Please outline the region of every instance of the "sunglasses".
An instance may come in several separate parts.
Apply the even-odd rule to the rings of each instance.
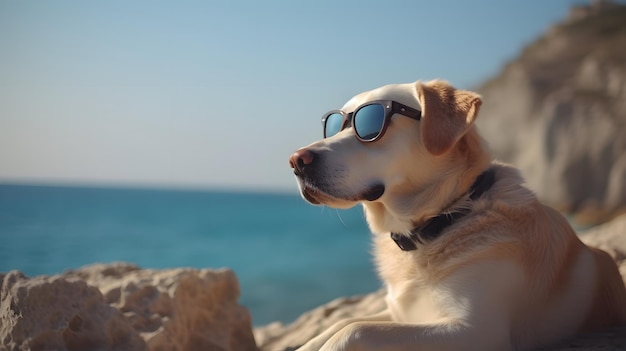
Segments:
[[[331,137],[348,127],[353,125],[357,139],[363,142],[373,142],[381,138],[385,132],[392,116],[397,113],[416,120],[420,120],[421,116],[421,111],[392,100],[378,100],[366,103],[360,106],[350,113],[346,113],[340,110],[334,110],[325,114],[322,119],[324,138]]]

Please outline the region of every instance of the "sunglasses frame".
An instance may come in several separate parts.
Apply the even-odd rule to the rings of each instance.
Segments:
[[[361,138],[356,131],[356,127],[354,133],[357,139],[362,142],[373,142],[379,140],[384,135],[392,117],[396,113],[419,121],[421,118],[421,111],[393,100],[375,100],[363,104],[357,107],[354,111],[349,113],[339,110],[333,110],[326,113],[322,118],[323,132],[324,138],[327,138],[326,133],[326,128],[327,118],[333,114],[340,114],[343,118],[340,130],[341,131],[350,126],[354,125],[354,117],[361,108],[372,105],[381,105],[384,109],[383,123],[379,132],[374,138],[368,139]]]

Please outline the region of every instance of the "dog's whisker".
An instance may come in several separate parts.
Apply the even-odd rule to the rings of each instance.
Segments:
[[[347,228],[348,226],[344,221],[342,217],[341,216],[340,212],[336,209],[335,210],[335,211],[340,221],[343,225],[343,226]]]

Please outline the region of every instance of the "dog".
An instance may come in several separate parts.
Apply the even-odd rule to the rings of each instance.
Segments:
[[[519,170],[494,160],[486,143],[474,127],[482,101],[477,93],[455,88],[445,80],[388,85],[356,95],[340,109],[324,115],[324,138],[296,151],[288,158],[303,198],[311,204],[347,209],[361,202],[373,236],[375,264],[387,291],[385,311],[379,314],[348,319],[337,323],[299,348],[303,351],[378,350],[525,350],[557,342],[578,333],[626,323],[626,290],[616,265],[607,253],[583,244],[565,218],[555,210],[540,203],[532,191],[526,188]]]

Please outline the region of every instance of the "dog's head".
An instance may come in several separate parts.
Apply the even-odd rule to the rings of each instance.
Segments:
[[[482,168],[490,159],[482,147],[482,141],[472,129],[481,104],[480,96],[472,92],[456,89],[444,81],[436,80],[424,83],[420,82],[385,86],[357,95],[348,101],[341,109],[346,122],[339,132],[298,150],[290,158],[290,165],[294,170],[303,198],[313,204],[323,204],[338,208],[349,208],[360,202],[381,204],[397,212],[413,210],[416,204],[407,202],[414,202],[418,194],[439,183],[442,178],[468,171],[473,163]],[[391,115],[381,137],[372,142],[366,142],[357,138],[353,113],[356,109],[373,101],[387,101],[419,111],[422,116],[410,118],[402,114],[403,108]],[[471,174],[469,183],[476,174]]]

